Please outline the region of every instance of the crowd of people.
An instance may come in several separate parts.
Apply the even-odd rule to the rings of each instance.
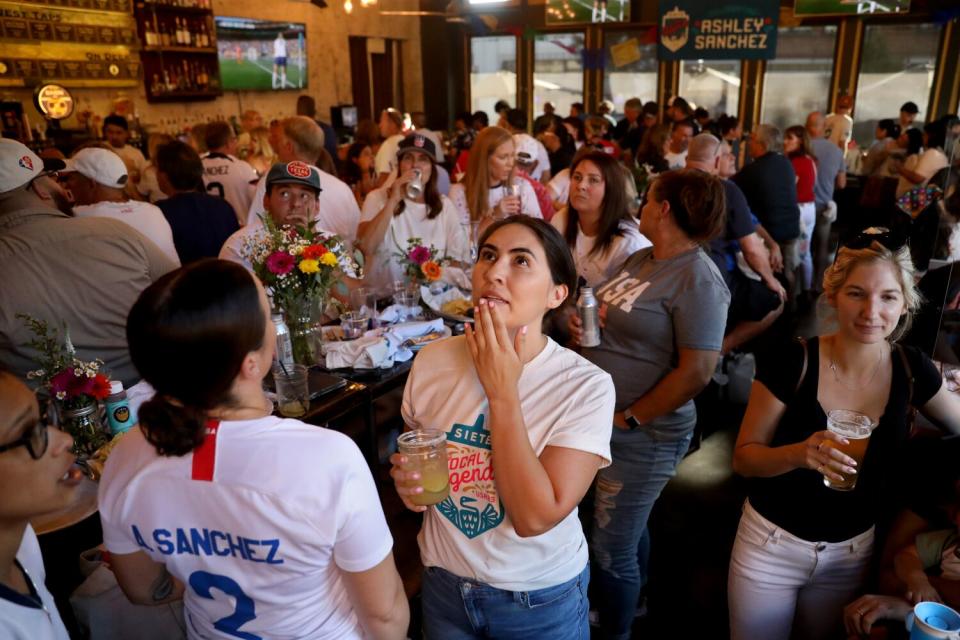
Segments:
[[[618,122],[610,104],[591,116],[577,103],[564,118],[549,103],[529,128],[526,112],[498,102],[495,113],[459,113],[451,136],[425,128],[422,115],[390,109],[358,125],[352,142],[341,146],[306,95],[293,115],[264,125],[256,111],[242,114],[239,129],[221,121],[196,126],[187,141],[151,135],[147,157],[127,143],[125,118],[104,118],[104,141],[39,156],[18,141],[0,140],[0,366],[0,472],[20,489],[0,504],[0,630],[17,638],[67,638],[43,579],[44,568],[30,518],[68,503],[79,481],[67,435],[47,426],[25,382],[37,355],[20,313],[67,325],[78,358],[99,359],[125,387],[144,379],[155,392],[139,409],[139,427],[120,438],[107,463],[99,488],[99,511],[113,575],[131,603],[153,605],[181,601],[188,637],[405,638],[411,617],[376,483],[356,445],[344,434],[275,415],[263,387],[276,345],[269,297],[243,251],[265,224],[311,226],[363,253],[365,270],[341,275],[341,291],[366,286],[386,295],[405,272],[400,247],[417,237],[469,275],[475,318],[462,335],[427,346],[413,362],[400,409],[406,427],[446,430],[451,477],[449,498],[434,508],[416,504],[422,478],[400,452],[389,457],[394,488],[406,508],[421,513],[422,628],[425,638],[586,638],[595,623],[602,638],[629,639],[650,575],[650,513],[695,438],[696,401],[731,354],[756,350],[757,371],[730,465],[749,485],[729,568],[730,635],[735,639],[866,637],[877,620],[899,618],[921,599],[960,605],[960,472],[953,458],[934,466],[936,505],[887,529],[895,489],[917,411],[947,432],[960,435],[960,396],[949,391],[928,352],[906,345],[938,232],[957,230],[956,156],[946,135],[956,119],[944,118],[913,129],[914,104],[877,126],[875,141],[851,163],[852,99],[840,95],[835,113],[814,112],[787,130],[760,123],[745,137],[737,117],[711,114],[678,96],[665,106],[630,98]],[[827,413],[836,409],[858,410],[877,425],[861,463],[840,451],[845,438],[827,429]],[[574,305],[583,286],[597,293],[602,340],[581,348],[584,327]],[[855,167],[865,186],[838,244],[836,197]],[[808,340],[788,340],[798,316],[816,306],[832,329]],[[900,196],[930,185],[946,196],[906,209]],[[859,479],[851,492],[829,487],[853,476]],[[577,513],[589,494],[593,513]]]

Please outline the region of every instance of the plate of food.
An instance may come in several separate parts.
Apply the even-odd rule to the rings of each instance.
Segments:
[[[433,312],[445,319],[459,323],[473,322],[473,303],[469,293],[463,291],[457,287],[451,287],[439,293],[432,293],[428,287],[421,286],[421,299]]]
[[[413,352],[417,352],[429,344],[452,336],[452,331],[450,327],[444,326],[442,330],[411,338],[404,341],[404,346],[408,348]]]

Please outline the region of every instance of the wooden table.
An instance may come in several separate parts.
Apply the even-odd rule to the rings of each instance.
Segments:
[[[31,524],[38,536],[61,530],[79,523],[97,512],[98,508],[97,497],[98,484],[85,476],[74,493],[71,503],[63,509],[38,516],[31,520]]]

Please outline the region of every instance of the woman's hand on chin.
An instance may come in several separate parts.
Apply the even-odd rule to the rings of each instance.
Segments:
[[[526,325],[518,331],[512,341],[500,310],[497,304],[491,304],[481,299],[475,311],[475,325],[466,324],[465,335],[479,379],[489,400],[501,399],[517,392],[518,383],[523,367],[521,356],[526,338]]]

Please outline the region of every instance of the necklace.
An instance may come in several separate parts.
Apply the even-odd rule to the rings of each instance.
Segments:
[[[838,368],[833,356],[833,340],[831,340],[829,345],[830,349],[829,352],[830,356],[829,367],[833,374],[834,380],[839,384],[849,390],[855,391],[859,391],[868,386],[873,382],[877,375],[883,361],[884,352],[882,348],[880,351],[880,356],[874,370],[866,384],[858,386],[850,386],[841,379],[838,370]]]

